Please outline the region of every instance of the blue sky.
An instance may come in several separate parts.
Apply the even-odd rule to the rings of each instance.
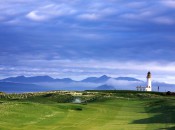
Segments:
[[[59,78],[68,77],[75,79],[82,79],[89,76],[99,76],[105,74],[115,77],[122,76],[130,76],[145,80],[147,71],[151,71],[153,74],[154,80],[175,83],[175,0],[153,0],[155,1],[139,0],[87,0],[44,0],[46,1],[38,0],[0,0],[0,61],[0,78],[21,75],[31,76],[42,75],[48,75]]]

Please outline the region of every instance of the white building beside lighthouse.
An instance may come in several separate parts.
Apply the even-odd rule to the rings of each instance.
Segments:
[[[152,91],[152,87],[151,78],[151,72],[148,72],[147,75],[146,79],[147,77],[147,85],[145,89],[145,91]]]

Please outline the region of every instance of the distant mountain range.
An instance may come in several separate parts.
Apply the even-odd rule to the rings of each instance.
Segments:
[[[129,77],[119,77],[114,79],[118,80],[122,80],[133,81],[142,81],[135,78]]]
[[[89,77],[81,81],[84,82],[89,82],[98,83],[105,82],[111,78],[112,77],[105,76],[107,75],[104,75],[100,77]]]
[[[28,77],[22,76],[18,76],[16,77],[11,77],[0,80],[0,81],[9,82],[25,83],[31,83],[46,82],[74,82],[72,79],[68,78],[59,79],[55,79],[49,76],[42,76]]]
[[[80,81],[76,81],[69,78],[57,79],[55,79],[49,76],[41,76],[27,77],[23,76],[11,77],[0,80],[0,91],[7,92],[33,92],[40,91],[59,90],[83,90],[87,89],[104,90],[115,90],[113,89],[122,90],[135,90],[137,85],[138,86],[146,86],[146,82],[140,80],[132,77],[120,77],[114,78],[105,75],[98,77],[89,77]],[[174,84],[170,84],[158,82],[153,82],[153,90],[156,91],[158,86],[160,87],[160,91],[175,91],[175,86]]]
[[[132,81],[142,81],[135,78],[129,77],[121,77],[115,78],[109,77],[105,75],[104,75],[100,77],[89,77],[81,81],[83,82],[87,82],[100,83],[105,82],[112,78],[112,79],[119,80]]]
[[[22,76],[18,76],[16,77],[11,77],[0,80],[2,83],[2,81],[5,82],[9,82],[24,83],[31,83],[46,82],[64,82],[68,83],[69,81],[69,83],[72,82],[76,82],[78,81],[73,80],[69,78],[57,79],[55,79],[49,76],[40,76],[28,77]],[[105,75],[104,75],[100,77],[89,77],[80,81],[79,82],[83,82],[98,83],[102,83],[107,81],[113,77],[109,77]],[[141,81],[135,78],[129,77],[117,77],[119,78],[114,78],[112,79],[119,80],[134,81]]]
[[[0,91],[12,93],[14,93],[19,92],[17,93],[22,92],[37,92],[42,90],[43,91],[47,91],[48,89],[42,86],[37,85],[33,84],[18,83],[8,82],[0,82]]]
[[[115,90],[116,88],[112,86],[108,85],[104,84],[106,85],[102,85],[95,88],[95,90]]]

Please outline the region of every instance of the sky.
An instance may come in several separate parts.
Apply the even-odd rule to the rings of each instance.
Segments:
[[[91,76],[100,76],[105,74],[114,77],[125,76],[134,77],[142,80],[146,80],[146,75],[148,71],[152,72],[153,80],[162,82],[175,83],[175,0],[153,0],[155,1],[142,0],[60,0],[0,0],[0,78],[22,75],[28,76],[47,75],[57,78],[63,78],[67,77],[78,80]]]

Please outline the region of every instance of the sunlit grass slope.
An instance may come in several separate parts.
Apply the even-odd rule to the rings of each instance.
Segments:
[[[51,130],[150,130],[167,129],[171,130],[175,129],[175,98],[171,97],[149,98],[136,98],[118,97],[106,98],[87,103],[87,104],[60,103],[55,100],[49,101],[50,99],[44,100],[44,96],[40,103],[39,97],[33,97],[32,99],[22,100],[11,100],[1,99],[0,106],[0,130],[44,130],[42,129]]]

